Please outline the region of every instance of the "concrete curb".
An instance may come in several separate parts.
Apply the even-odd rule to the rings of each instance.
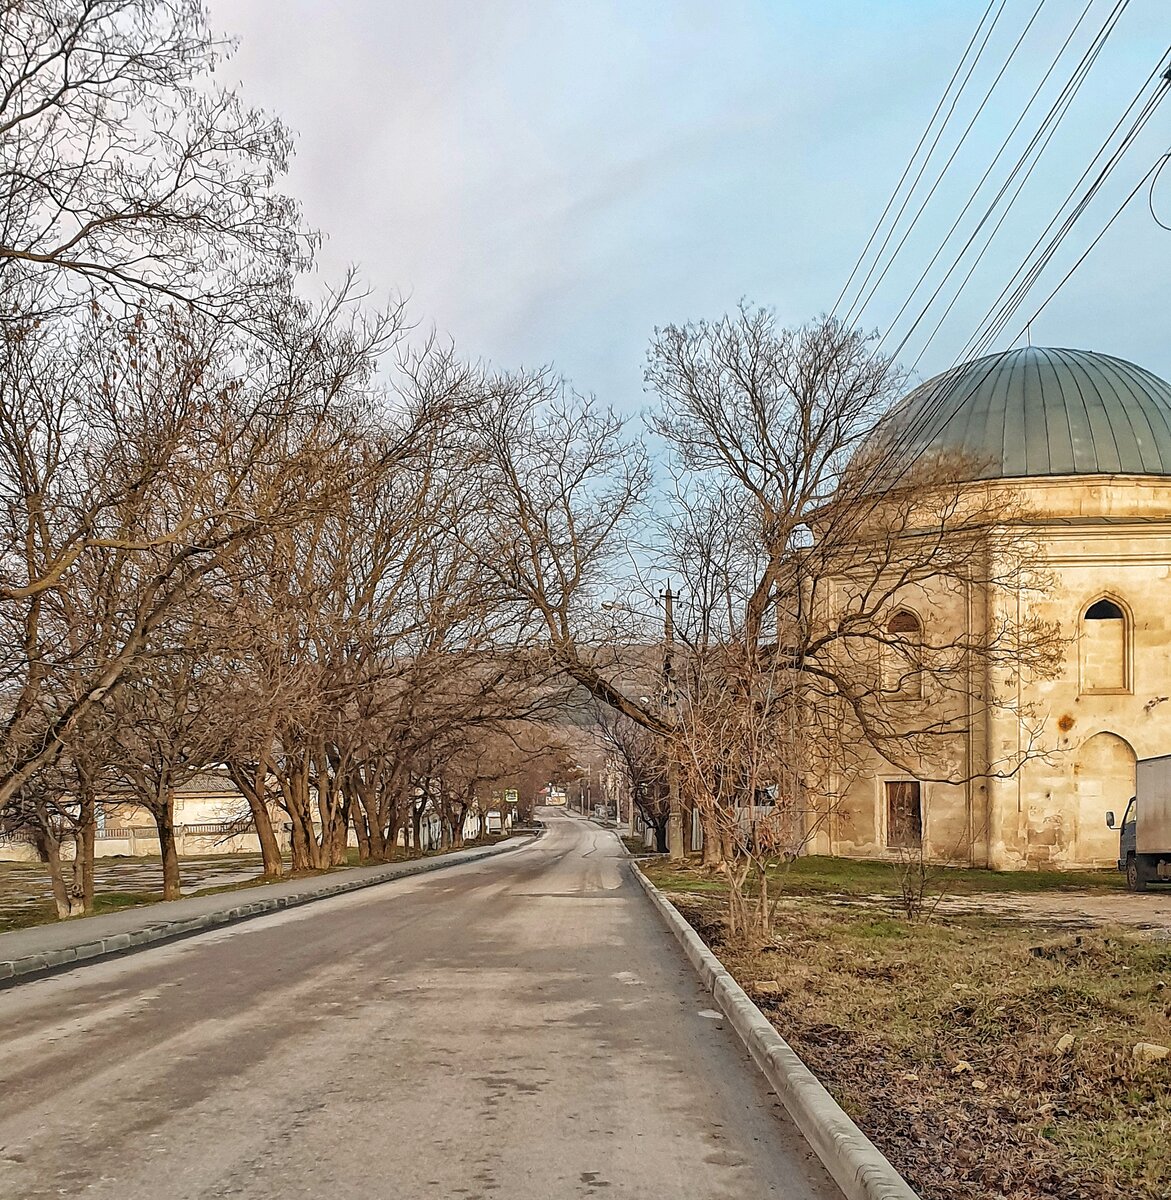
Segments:
[[[676,909],[632,861],[635,876],[678,941],[704,983],[784,1105],[792,1119],[848,1200],[919,1200],[918,1196],[877,1148],[852,1121]]]
[[[481,848],[459,857],[447,854],[403,864],[388,864],[385,873],[351,880],[342,880],[304,894],[265,898],[190,918],[152,923],[130,932],[124,932],[72,946],[0,961],[0,988],[23,982],[79,964],[111,955],[130,953],[160,943],[175,940],[323,899],[358,891],[422,873],[463,865],[521,849],[534,843],[539,837],[539,832],[510,846]]]

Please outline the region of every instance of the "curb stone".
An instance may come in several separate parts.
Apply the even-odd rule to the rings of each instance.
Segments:
[[[797,1126],[848,1200],[919,1200],[918,1195],[842,1109],[676,909],[632,861],[636,878],[678,941],[704,983]]]
[[[388,883],[400,879],[445,868],[463,865],[521,849],[532,844],[541,835],[535,834],[506,847],[484,847],[457,858],[447,854],[403,864],[388,864],[386,873],[332,884],[304,894],[267,898],[191,918],[151,923],[139,929],[72,946],[0,961],[0,985],[10,986],[49,974],[71,965],[135,951],[290,908]]]

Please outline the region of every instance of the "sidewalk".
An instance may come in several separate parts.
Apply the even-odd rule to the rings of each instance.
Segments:
[[[97,916],[73,919],[0,934],[0,986],[105,955],[122,953],[322,899],[370,887],[399,878],[475,861],[515,850],[534,842],[534,836],[511,837],[493,846],[457,851],[412,861],[343,870],[333,874],[286,881],[217,894],[185,898]]]

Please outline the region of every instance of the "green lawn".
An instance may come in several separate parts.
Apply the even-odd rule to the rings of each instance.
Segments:
[[[861,896],[898,896],[899,886],[896,865],[890,862],[845,859],[823,856],[804,856],[793,863],[770,870],[768,878],[784,892],[796,895],[835,894]],[[1084,890],[1113,890],[1125,888],[1124,876],[1114,870],[996,872],[982,869],[933,867],[930,891],[956,895]],[[722,875],[701,870],[696,859],[684,866],[673,866],[661,859],[647,864],[644,868],[655,883],[669,891],[718,894],[725,889]]]

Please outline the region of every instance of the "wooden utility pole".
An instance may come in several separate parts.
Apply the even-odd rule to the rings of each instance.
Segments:
[[[669,812],[667,836],[669,859],[673,861],[684,859],[683,819],[676,748],[671,738],[667,747],[667,769]],[[672,731],[677,723],[676,695],[673,670],[674,625],[673,606],[675,597],[668,582],[664,595],[664,652],[663,669],[664,701]]]

